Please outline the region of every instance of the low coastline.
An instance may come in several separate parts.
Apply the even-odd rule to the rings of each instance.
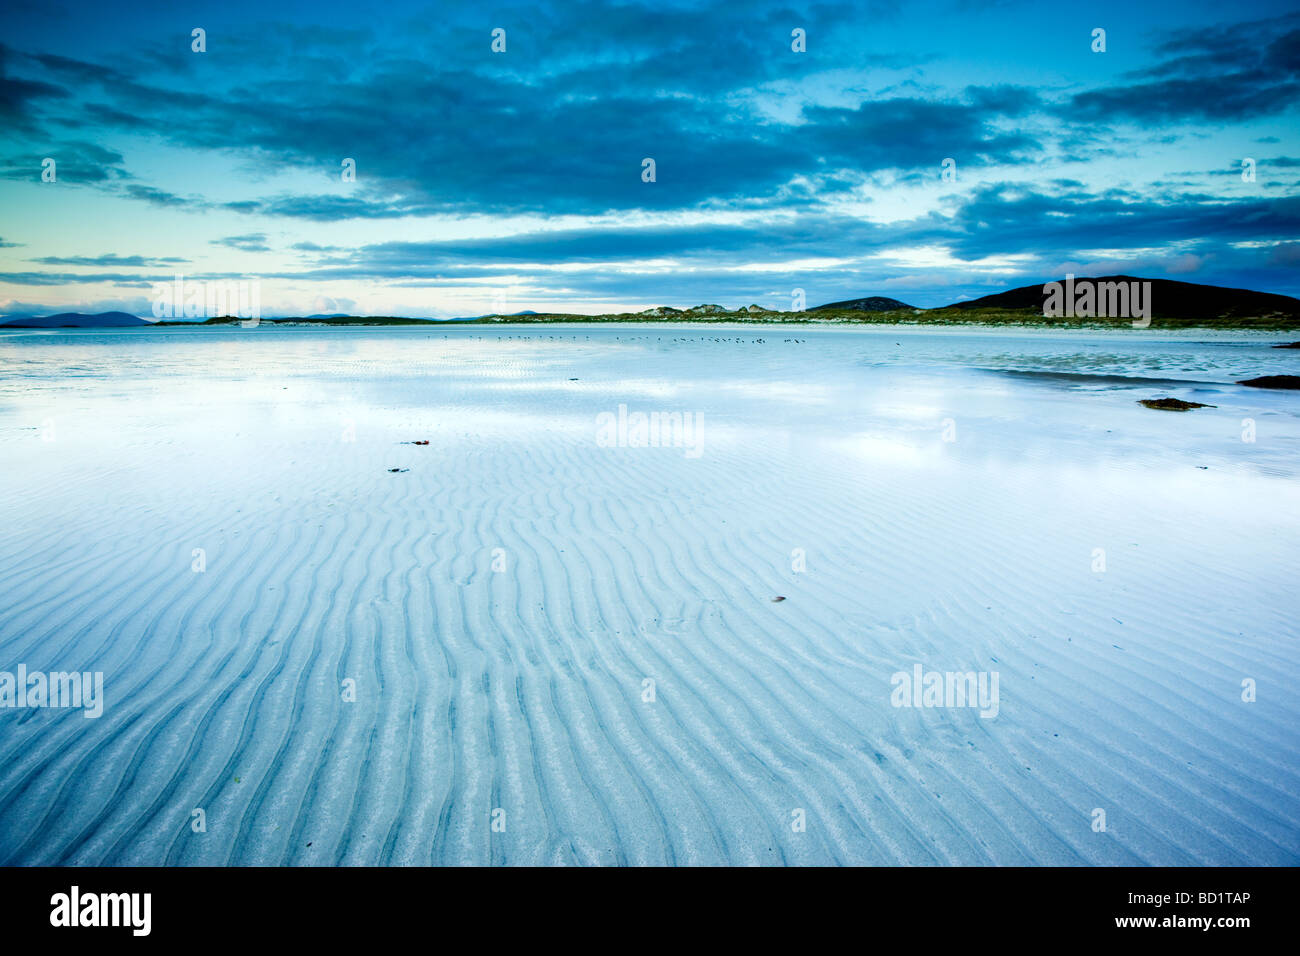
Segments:
[[[721,329],[725,328],[816,327],[846,328],[858,326],[893,328],[1028,329],[1122,331],[1224,331],[1287,332],[1300,330],[1300,319],[1285,317],[1209,318],[1201,319],[1153,318],[1149,327],[1134,327],[1131,319],[1056,319],[1030,313],[947,312],[940,316],[908,309],[908,314],[846,312],[813,316],[807,312],[733,314],[715,318],[667,316],[655,317],[631,313],[589,315],[560,313],[544,313],[526,316],[496,315],[466,319],[428,319],[381,316],[351,316],[323,319],[296,317],[259,319],[253,326],[248,319],[225,317],[200,322],[162,321],[138,328],[188,328],[235,327],[252,328],[262,325],[280,328],[395,327],[431,328],[477,326],[610,326]]]

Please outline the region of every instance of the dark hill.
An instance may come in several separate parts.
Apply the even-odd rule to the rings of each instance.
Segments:
[[[1115,275],[1100,277],[1075,277],[1076,289],[1080,282],[1150,282],[1151,313],[1154,317],[1192,319],[1263,317],[1280,314],[1300,319],[1300,300],[1284,295],[1162,279],[1143,279],[1131,276]],[[1035,284],[952,304],[948,308],[963,310],[980,309],[997,309],[1006,310],[1031,309],[1041,314],[1045,299],[1043,284]],[[1050,280],[1064,283],[1063,278]]]
[[[914,307],[893,298],[877,296],[847,300],[814,307],[808,311],[831,310],[847,310],[873,312],[881,312],[912,308]]]

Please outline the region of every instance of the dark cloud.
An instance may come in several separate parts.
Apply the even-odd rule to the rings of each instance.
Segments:
[[[154,267],[187,262],[190,260],[178,257],[149,257],[137,255],[125,256],[114,254],[105,254],[93,257],[81,256],[73,256],[67,257],[51,256],[35,258],[28,261],[49,265],[80,266]]]
[[[600,213],[612,210],[667,210],[724,204],[746,206],[824,201],[879,171],[933,169],[948,154],[972,163],[1017,161],[1039,150],[1027,133],[998,133],[990,124],[1036,106],[1035,93],[1013,86],[972,87],[956,98],[882,97],[849,109],[813,107],[782,123],[756,109],[747,94],[763,84],[800,81],[851,60],[856,68],[900,62],[896,51],[863,49],[862,37],[897,12],[897,4],[814,4],[798,11],[760,5],[738,18],[733,9],[586,3],[554,8],[518,7],[508,12],[508,55],[493,56],[481,17],[447,12],[441,36],[478,36],[483,42],[439,42],[434,57],[390,37],[382,45],[368,30],[262,26],[229,35],[202,57],[170,56],[148,74],[61,55],[35,54],[25,61],[79,92],[53,124],[75,124],[113,134],[146,134],[178,147],[238,154],[268,168],[291,166],[337,182],[342,158],[355,158],[359,177],[353,194],[281,195],[231,202],[227,209],[322,221],[343,218],[391,218],[438,213]],[[152,202],[182,203],[141,187],[126,194]],[[807,31],[807,53],[790,51],[793,27]],[[657,182],[642,182],[642,161],[649,156],[657,163]],[[243,70],[222,69],[234,61],[258,64],[257,83]]]
[[[0,178],[41,182],[45,159],[54,159],[55,181],[46,185],[53,187],[58,184],[106,185],[117,183],[129,176],[123,166],[123,156],[118,152],[93,142],[76,141],[49,144],[48,151],[23,155],[11,155],[0,160]]]
[[[1227,202],[1216,196],[1180,196],[1156,201],[1122,189],[1094,197],[1076,181],[1061,180],[1042,191],[1013,183],[992,184],[953,198],[946,211],[890,224],[871,223],[855,217],[817,212],[781,218],[764,224],[627,226],[538,231],[497,238],[390,242],[366,245],[339,255],[327,248],[303,269],[264,277],[306,280],[373,280],[424,287],[491,281],[507,275],[542,288],[560,281],[545,266],[551,262],[601,264],[608,268],[562,276],[566,288],[584,297],[603,296],[624,300],[652,295],[665,284],[658,269],[639,270],[636,261],[670,259],[682,265],[671,281],[677,295],[695,287],[741,298],[757,295],[756,289],[775,282],[825,289],[824,301],[881,290],[881,282],[899,280],[899,266],[888,259],[893,249],[921,246],[946,248],[956,260],[974,264],[992,257],[1015,254],[1026,258],[980,286],[977,272],[950,269],[945,284],[994,291],[1011,281],[1021,284],[1039,279],[1058,262],[1075,257],[1080,244],[1097,245],[1098,238],[1121,234],[1134,248],[1178,242],[1205,261],[1260,268],[1283,261],[1270,258],[1270,247],[1237,253],[1233,245],[1247,239],[1281,245],[1300,232],[1300,199],[1273,200],[1258,198]],[[784,274],[783,263],[822,257],[850,261],[832,276]],[[921,287],[907,290],[925,305],[956,295]],[[1180,268],[1173,256],[1146,259],[1153,275]],[[1259,282],[1262,287],[1290,293],[1273,278]],[[756,273],[735,270],[764,266]]]
[[[137,183],[130,183],[121,185],[120,192],[130,198],[140,200],[157,206],[202,208],[209,205],[199,200],[181,197],[163,190]]]
[[[265,252],[271,250],[267,243],[267,235],[259,233],[233,236],[210,240],[212,244],[218,245],[237,250],[251,252]]]
[[[69,95],[67,90],[55,84],[37,79],[27,79],[11,76],[13,53],[5,44],[0,43],[0,120],[9,132],[33,133],[37,130],[42,100],[66,99]]]
[[[1165,58],[1155,65],[1127,73],[1123,83],[1074,95],[1059,112],[1063,119],[1093,122],[1236,122],[1283,113],[1294,107],[1300,94],[1300,14],[1267,21],[1257,21],[1216,28],[1178,31],[1156,49]]]
[[[172,276],[143,277],[137,274],[121,273],[103,273],[87,274],[83,273],[27,272],[0,272],[0,281],[20,285],[56,286],[72,283],[95,282],[103,282],[129,286],[155,282],[171,281]]]

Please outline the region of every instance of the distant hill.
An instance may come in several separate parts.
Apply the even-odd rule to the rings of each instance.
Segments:
[[[1085,281],[1096,283],[1121,282],[1150,282],[1151,313],[1154,317],[1188,319],[1262,317],[1278,315],[1300,318],[1300,299],[1284,295],[1162,279],[1143,279],[1123,274],[1099,277],[1075,277],[1075,285]],[[946,308],[961,310],[985,309],[1014,310],[1029,309],[1041,314],[1045,299],[1043,282],[952,304]],[[1064,282],[1063,277],[1049,281]]]
[[[814,307],[808,311],[831,310],[848,310],[872,312],[880,312],[910,309],[914,307],[898,300],[891,298],[879,296],[872,296],[864,298],[840,301]]]
[[[107,312],[95,314],[73,313],[63,313],[42,317],[16,317],[0,323],[0,327],[19,328],[111,328],[148,326],[154,323],[123,312]]]
[[[520,316],[535,315],[539,314],[532,310],[522,310],[517,312],[508,314],[500,313],[491,313],[475,316],[456,317],[451,319],[444,320],[438,319],[430,319],[431,322],[447,321],[458,322],[466,322],[481,319],[486,319],[494,317],[498,315],[509,316]]]

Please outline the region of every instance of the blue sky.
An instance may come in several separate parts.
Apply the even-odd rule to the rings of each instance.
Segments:
[[[444,317],[526,309],[595,313],[707,302],[787,308],[797,287],[811,304],[881,294],[926,307],[1062,276],[1121,272],[1300,294],[1300,15],[1287,3],[774,3],[252,3],[71,3],[6,0],[0,57],[0,314],[120,308],[148,316],[155,283],[187,279],[259,279],[264,315],[346,312]],[[206,52],[191,51],[193,28],[206,30]],[[42,182],[43,159],[56,160],[56,182]],[[1106,52],[1092,52],[1094,28],[1106,30]],[[793,29],[806,32],[806,53],[791,50]],[[505,53],[491,50],[493,29],[505,29]],[[655,159],[655,182],[642,182],[643,158]],[[356,181],[341,178],[344,159],[356,160]],[[944,159],[956,160],[956,181],[942,178]],[[1242,179],[1245,158],[1255,160],[1255,180]]]

